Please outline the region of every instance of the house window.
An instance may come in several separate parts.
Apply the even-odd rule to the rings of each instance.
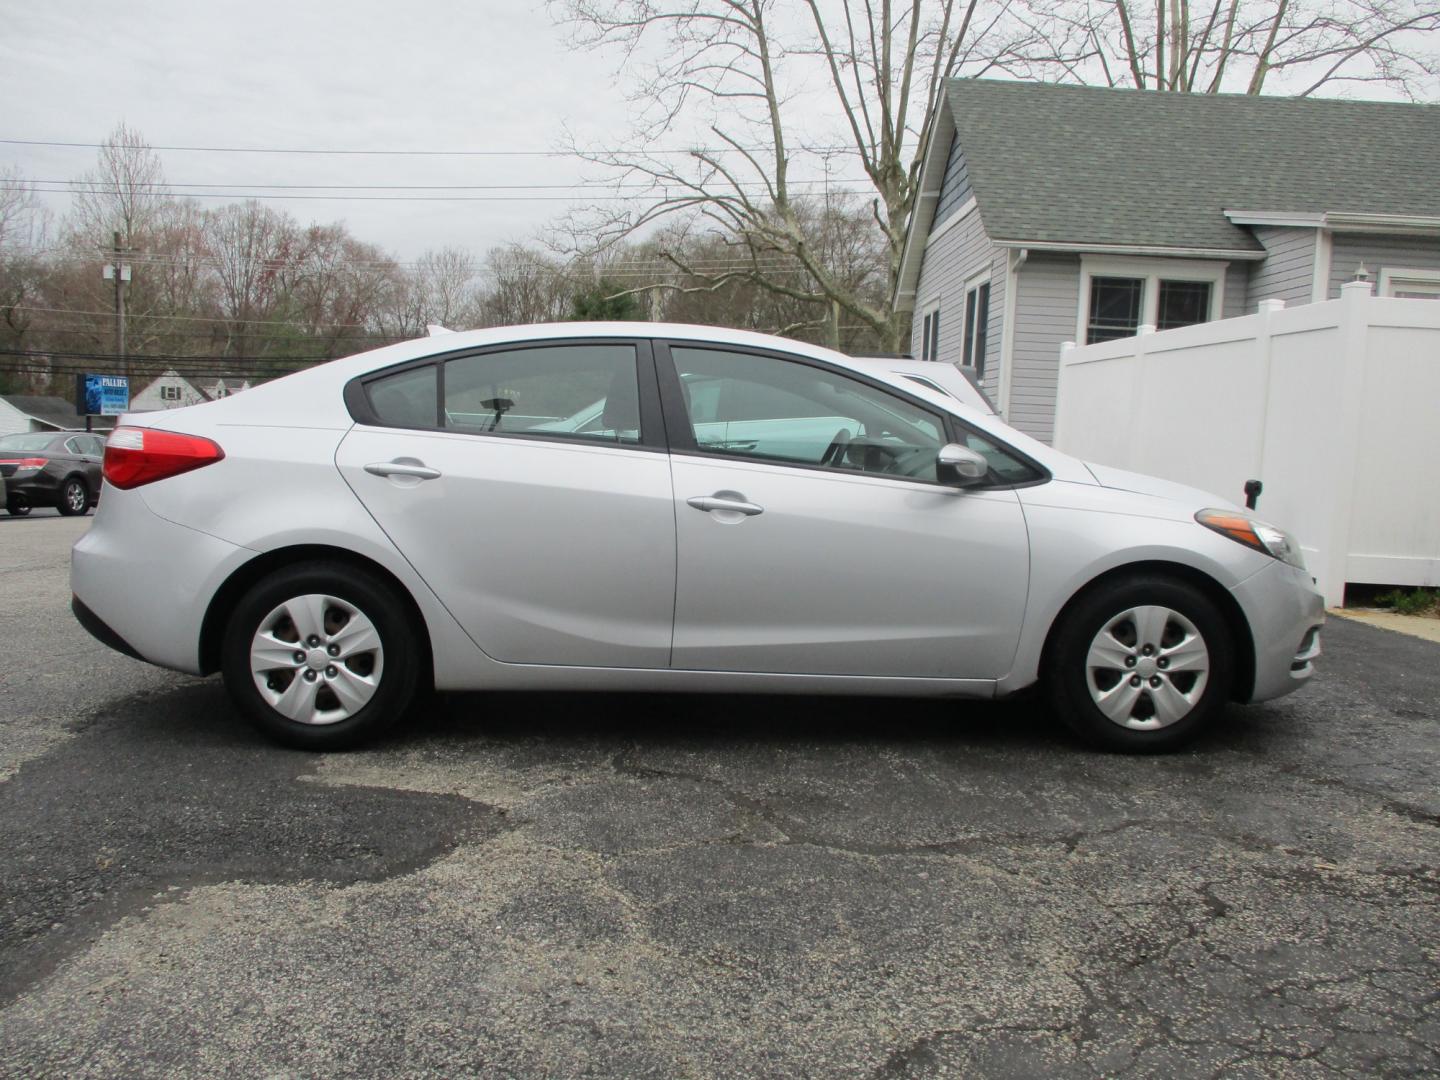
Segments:
[[[1160,259],[1083,257],[1081,301],[1077,339],[1083,343],[1097,343],[1135,335],[1143,324],[1166,330],[1211,321],[1221,315],[1219,302],[1226,263]]]
[[[177,386],[161,386],[161,401],[181,401],[181,388]]]
[[[1440,271],[1434,270],[1387,268],[1380,271],[1379,292],[1383,297],[1401,298],[1440,299]]]
[[[938,346],[940,314],[938,305],[933,307],[924,314],[923,319],[921,359],[927,361],[934,361],[938,359]]]
[[[1131,336],[1137,333],[1140,322],[1144,278],[1093,277],[1090,286],[1090,308],[1087,326],[1086,343],[1093,343]]]
[[[1156,324],[1158,330],[1166,330],[1195,324],[1207,321],[1210,308],[1210,298],[1212,286],[1209,282],[1160,280]]]
[[[984,379],[990,296],[990,283],[984,280],[967,290],[966,299],[962,364],[973,368],[976,379]]]

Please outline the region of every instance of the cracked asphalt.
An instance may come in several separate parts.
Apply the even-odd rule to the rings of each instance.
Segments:
[[[89,519],[0,518],[0,1071],[9,1076],[434,1075],[665,1077],[1440,1076],[1440,645],[1332,618],[1320,677],[1302,693],[1262,707],[1233,709],[1196,748],[1173,757],[1132,759],[1091,753],[1068,742],[1035,705],[670,696],[472,695],[443,698],[417,727],[375,749],[326,758],[272,747],[246,728],[217,683],[150,669],[95,644],[68,615],[67,550]]]

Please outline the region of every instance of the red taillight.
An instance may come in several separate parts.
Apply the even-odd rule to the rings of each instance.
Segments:
[[[26,458],[22,459],[0,459],[0,465],[14,465],[17,469],[38,468],[42,468],[48,463],[48,459],[44,458]]]
[[[119,489],[130,489],[209,465],[224,458],[224,451],[214,442],[205,438],[146,428],[119,427],[112,432],[106,443],[102,473],[106,481]]]

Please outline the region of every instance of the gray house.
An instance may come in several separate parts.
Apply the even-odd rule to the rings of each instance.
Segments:
[[[1289,306],[1337,297],[1340,285],[1364,272],[1382,295],[1440,297],[1440,106],[1309,99],[1193,95],[982,80],[951,80],[923,164],[920,196],[905,248],[895,304],[914,313],[913,355],[972,366],[1008,421],[1047,442],[1052,432],[1058,358],[1063,342],[1089,343],[1134,334],[1143,325],[1164,329],[1251,313],[1261,299],[1280,298]]]

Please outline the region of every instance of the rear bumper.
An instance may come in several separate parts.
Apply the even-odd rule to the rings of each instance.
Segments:
[[[145,661],[192,674],[200,674],[199,641],[204,616],[217,589],[235,568],[254,556],[255,552],[161,518],[149,509],[139,491],[122,491],[108,488],[91,528],[72,548],[71,569],[72,607],[83,626],[105,644]]]
[[[1313,660],[1320,655],[1320,629],[1324,621],[1324,603],[1309,574],[1277,561],[1234,588],[1232,592],[1247,617],[1254,645],[1254,681],[1247,702],[1258,702],[1280,697],[1302,687],[1314,673]]]
[[[72,595],[72,612],[83,627],[101,643],[127,656],[143,661],[145,658],[83,603],[78,596]]]
[[[61,490],[61,478],[49,475],[45,470],[26,477],[8,477],[5,481],[6,501],[20,497],[33,506],[54,506],[58,504]]]

